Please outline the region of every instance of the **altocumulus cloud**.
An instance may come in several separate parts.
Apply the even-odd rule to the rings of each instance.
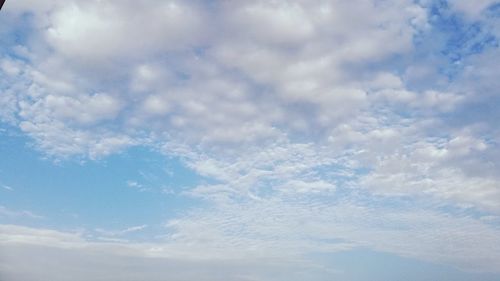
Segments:
[[[135,146],[148,146],[165,155],[179,157],[184,165],[209,180],[183,193],[203,201],[204,207],[193,208],[165,223],[165,237],[153,243],[97,242],[82,234],[4,225],[0,235],[0,275],[13,280],[88,280],[324,280],[335,274],[335,268],[319,267],[308,255],[315,253],[332,253],[361,247],[475,271],[499,273],[500,233],[500,136],[496,61],[500,58],[497,39],[500,31],[496,1],[357,0],[353,1],[140,1],[18,1],[8,1],[0,16],[0,119],[32,139],[36,149],[49,158],[98,160]],[[60,262],[64,268],[51,271]]]

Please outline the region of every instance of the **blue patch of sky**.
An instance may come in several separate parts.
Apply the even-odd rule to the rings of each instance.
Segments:
[[[45,218],[43,219],[32,219],[28,225],[61,228],[93,227],[118,229],[142,224],[155,225],[161,224],[189,208],[196,206],[200,203],[193,198],[183,195],[183,191],[193,187],[204,180],[188,168],[177,158],[168,157],[144,147],[136,147],[101,160],[82,163],[71,160],[64,160],[57,163],[52,160],[43,158],[41,154],[30,147],[30,141],[26,136],[9,134],[3,129],[0,133],[0,182],[13,188],[12,192],[0,191],[0,205],[13,210],[28,210]],[[16,218],[0,218],[2,223],[14,223]],[[14,130],[10,127],[9,132]]]
[[[439,49],[435,50],[448,61],[446,64],[440,67],[440,72],[445,75],[452,81],[463,67],[460,62],[472,55],[480,53],[489,48],[497,48],[499,43],[498,40],[484,23],[479,21],[471,21],[465,18],[464,15],[452,12],[447,1],[437,1],[429,8],[429,16],[432,27],[432,32],[422,35],[423,36],[431,36],[426,39],[420,38],[418,47],[427,44],[432,41],[439,42]]]
[[[33,30],[33,24],[34,16],[30,13],[22,13],[17,19],[15,15],[5,14],[5,16],[0,17],[0,46],[3,46],[0,49],[0,56],[8,56],[25,61],[25,58],[13,52],[11,48],[7,48],[6,46],[14,47],[15,46],[29,46],[29,38],[32,38],[33,34],[37,31]],[[12,28],[15,28],[15,32],[13,32]]]
[[[466,18],[464,14],[457,13],[449,6],[448,1],[433,1],[427,8],[430,28],[415,34],[413,40],[414,48],[412,53],[406,56],[402,55],[396,56],[383,64],[375,65],[375,67],[388,68],[394,73],[402,75],[409,90],[424,91],[430,89],[446,91],[451,84],[459,78],[465,66],[464,60],[473,56],[498,47],[499,43],[494,34],[493,27],[486,21],[476,21]],[[491,17],[492,12],[487,12],[495,9],[493,5],[484,13],[487,17]],[[412,71],[405,73],[409,70],[416,70],[417,75],[422,70],[421,77],[412,75]]]
[[[453,126],[462,127],[471,124],[483,123],[484,124],[489,124],[494,127],[497,126],[500,117],[500,113],[498,109],[500,104],[500,97],[494,96],[488,96],[486,100],[479,99],[476,101],[472,101],[466,104],[464,104],[454,112],[444,116],[447,123]],[[491,132],[484,132],[484,137],[488,136]]]
[[[500,2],[492,5],[486,10],[484,14],[489,17],[491,17],[495,18],[500,17]]]

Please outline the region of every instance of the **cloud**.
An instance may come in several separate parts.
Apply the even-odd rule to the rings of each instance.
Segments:
[[[100,234],[105,236],[106,237],[122,236],[131,233],[141,231],[148,227],[148,225],[140,225],[138,226],[133,226],[122,230],[112,231],[101,229],[96,229],[95,231]]]
[[[363,205],[332,197],[315,198],[290,196],[286,198],[272,198],[267,200],[224,203],[212,209],[200,209],[168,222],[166,226],[169,234],[161,241],[144,243],[116,240],[105,242],[90,241],[85,232],[65,232],[8,225],[0,225],[0,239],[2,274],[12,280],[36,280],[41,277],[53,280],[63,280],[74,275],[81,279],[108,280],[123,275],[123,280],[134,280],[135,276],[156,279],[173,278],[188,280],[195,277],[199,280],[217,280],[221,274],[233,280],[246,280],[243,276],[251,276],[256,280],[301,280],[306,276],[318,280],[328,280],[336,270],[335,264],[320,269],[313,253],[336,253],[351,249],[368,248],[397,255],[451,265],[475,272],[498,272],[499,235],[497,227],[486,220],[482,222],[467,216],[454,217],[437,212],[423,210],[418,207],[391,208],[379,204]],[[144,229],[144,225],[119,231],[118,235]]]
[[[131,244],[86,242],[79,234],[27,228],[8,225],[1,225],[0,246],[2,252],[0,256],[2,277],[11,280],[22,280],[26,281],[43,279],[58,280],[66,280],[70,278],[74,280],[112,280],[118,278],[122,280],[135,280],[139,278],[146,278],[150,280],[165,280],[165,278],[173,280],[219,280],[221,275],[232,280],[271,280],[268,276],[274,276],[272,280],[300,280],[305,277],[313,278],[317,280],[327,280],[325,272],[318,274],[316,267],[304,261],[291,259],[254,259],[242,257],[235,259],[222,258],[213,256],[209,259],[195,256],[188,257],[180,255],[176,252],[162,249],[161,245],[155,244]],[[27,264],[31,270],[26,270]]]
[[[132,181],[130,180],[126,182],[127,186],[131,187],[132,188],[136,189],[140,192],[144,192],[151,191],[151,188],[146,187],[142,184],[136,181]]]
[[[16,121],[52,154],[72,154],[87,153],[98,139],[85,141],[78,145],[82,149],[57,150],[50,137],[30,128],[59,128],[64,131],[96,135],[98,131],[107,130],[111,134],[126,131],[131,139],[142,133],[158,135],[165,133],[192,143],[223,144],[246,142],[252,144],[275,138],[282,133],[307,131],[315,127],[327,129],[337,123],[350,118],[366,105],[366,93],[362,88],[347,84],[353,77],[342,65],[380,60],[394,54],[408,52],[412,36],[419,28],[406,21],[423,15],[420,7],[409,1],[393,1],[404,13],[396,13],[381,6],[369,6],[364,1],[348,6],[338,3],[324,3],[320,1],[288,3],[282,2],[214,3],[216,9],[206,9],[200,1],[181,2],[171,1],[158,7],[157,3],[145,2],[139,13],[134,2],[55,2],[30,10],[36,19],[31,27],[42,32],[27,47],[27,63],[13,60],[8,53],[5,60],[8,90],[9,94],[4,103],[12,108],[9,119],[17,112],[20,116]],[[350,21],[350,14],[364,15],[359,23]],[[389,39],[393,42],[387,49],[376,47]],[[28,5],[17,4],[12,10],[13,15]],[[380,29],[380,17],[392,24]],[[31,90],[15,87],[16,83],[28,85]],[[23,68],[23,75],[13,75],[15,69]],[[267,87],[266,93],[259,93],[262,87]],[[243,37],[241,29],[247,30]],[[372,16],[382,13],[383,17]],[[61,68],[68,70],[61,74]]]
[[[171,237],[175,242],[190,248],[190,252],[195,252],[197,247],[223,251],[237,248],[247,255],[278,256],[300,256],[306,253],[323,252],[330,253],[358,247],[367,247],[404,256],[453,265],[467,270],[481,270],[497,272],[498,264],[494,248],[497,242],[498,229],[492,225],[484,224],[466,216],[453,217],[432,211],[419,210],[411,207],[400,209],[371,205],[361,205],[332,197],[314,198],[304,196],[265,200],[222,204],[212,211],[201,210],[185,218],[172,221],[167,226],[175,230]],[[479,246],[475,237],[482,237],[484,244]]]

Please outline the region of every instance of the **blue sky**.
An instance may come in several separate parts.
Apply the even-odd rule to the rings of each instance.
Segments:
[[[170,218],[183,209],[192,205],[192,201],[180,195],[183,191],[200,183],[203,179],[182,165],[178,159],[165,157],[145,148],[132,148],[125,152],[108,157],[101,161],[56,163],[50,159],[44,159],[30,147],[30,140],[20,136],[2,134],[2,152],[3,160],[1,169],[3,190],[2,204],[5,208],[29,210],[40,217],[33,221],[31,217],[13,216],[4,218],[11,224],[26,219],[26,223],[40,226],[47,225],[58,227],[62,226],[68,230],[76,229],[80,227],[113,227],[119,229],[130,227],[130,225],[157,224]]]
[[[500,280],[500,147],[498,66],[500,29],[498,1],[433,0],[279,1],[141,1],[42,1],[7,1],[0,14],[0,279],[17,281],[52,280],[254,280],[258,281],[311,280],[371,281],[378,280]]]

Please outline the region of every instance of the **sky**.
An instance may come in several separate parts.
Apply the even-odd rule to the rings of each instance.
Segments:
[[[250,0],[133,1],[129,0],[7,0],[0,13],[0,280],[5,281],[166,281],[300,281],[475,280],[500,281],[500,91],[500,2],[493,0]]]

